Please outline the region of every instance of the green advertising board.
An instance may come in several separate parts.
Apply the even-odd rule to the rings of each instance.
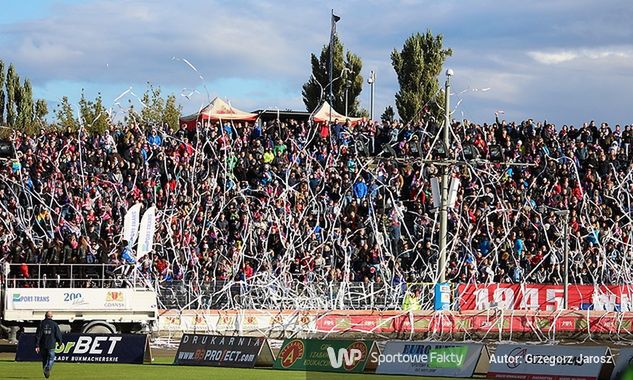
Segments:
[[[329,340],[307,339],[286,339],[283,343],[273,367],[276,369],[293,370],[316,371],[349,372],[363,373],[372,353],[376,349],[373,341],[365,340]]]

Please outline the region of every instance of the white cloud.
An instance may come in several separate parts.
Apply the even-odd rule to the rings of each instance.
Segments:
[[[528,55],[535,60],[540,63],[545,64],[557,64],[572,60],[578,57],[578,54],[568,51],[555,52],[549,53],[535,51],[537,52],[529,52]]]
[[[608,58],[614,58],[618,59],[623,58],[628,59],[633,57],[633,49],[629,47],[614,47],[610,48],[579,49],[571,50],[547,51],[531,51],[526,54],[539,63],[547,65],[554,64],[559,64],[571,61],[584,59],[585,60],[598,60]]]

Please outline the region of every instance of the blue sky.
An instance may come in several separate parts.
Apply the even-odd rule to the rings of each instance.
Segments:
[[[332,7],[342,18],[338,25],[338,33],[345,46],[363,59],[363,75],[366,79],[370,70],[376,70],[376,117],[388,106],[393,104],[398,85],[390,60],[390,51],[400,47],[409,35],[429,29],[444,36],[445,45],[455,52],[445,65],[454,69],[455,116],[483,122],[493,120],[495,110],[503,110],[507,119],[520,120],[530,117],[562,124],[578,124],[591,120],[628,124],[633,122],[633,4],[626,0],[598,1],[575,0],[497,1],[488,0],[400,1],[221,1],[191,0],[182,2],[150,0],[36,0],[24,1],[0,0],[0,59],[14,63],[21,76],[31,77],[36,97],[46,98],[53,106],[65,95],[76,102],[83,88],[92,97],[101,92],[107,105],[119,113],[129,100],[140,106],[133,94],[142,95],[148,81],[177,96],[186,112],[195,111],[214,96],[222,96],[241,109],[276,108],[305,109],[301,100],[301,86],[309,78],[309,53],[319,51],[329,38],[329,14]],[[369,86],[361,94],[361,105],[369,109]],[[114,103],[117,97],[131,87],[131,91]]]

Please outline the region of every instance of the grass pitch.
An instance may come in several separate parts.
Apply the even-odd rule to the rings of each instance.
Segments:
[[[143,365],[117,364],[67,363],[55,363],[50,379],[105,379],[114,380],[141,379],[180,380],[201,379],[244,380],[252,379],[261,380],[315,380],[319,379],[332,380],[356,380],[365,379],[388,380],[396,379],[419,380],[431,379],[438,380],[443,378],[434,378],[402,376],[391,376],[367,374],[346,374],[315,372],[285,371],[268,369],[244,369],[207,367],[173,366],[173,357],[157,357],[153,364]],[[14,354],[0,354],[0,379],[44,379],[40,362],[13,362]]]

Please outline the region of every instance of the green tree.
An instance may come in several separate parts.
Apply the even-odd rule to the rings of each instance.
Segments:
[[[13,64],[10,64],[7,72],[6,83],[6,91],[7,95],[6,108],[6,121],[9,127],[13,127],[16,121],[16,91],[17,93],[16,84],[17,75]]]
[[[45,119],[48,114],[48,105],[45,99],[38,99],[35,104],[34,111],[35,119],[41,124],[46,124]]]
[[[385,109],[385,110],[381,116],[381,121],[386,122],[393,122],[395,117],[395,114],[392,106],[387,106]]]
[[[401,119],[406,122],[411,121],[416,122],[421,120],[423,106],[428,102],[430,112],[438,118],[441,112],[443,98],[439,90],[438,76],[447,57],[452,55],[452,49],[443,49],[443,38],[441,34],[434,36],[429,29],[425,35],[418,33],[412,35],[405,41],[402,51],[393,50],[391,57],[393,66],[398,78],[400,89],[396,96],[396,105]]]
[[[40,132],[39,124],[34,123],[34,108],[31,81],[25,78],[23,85],[19,87],[20,101],[18,111],[18,121],[16,127],[20,130],[32,135]]]
[[[4,67],[4,63],[0,60],[0,123],[4,122],[4,115],[6,110],[6,123],[12,129],[23,131],[29,133],[36,133],[40,130],[32,130],[34,119],[34,113],[33,92],[30,80],[24,79],[21,85],[19,76],[16,71],[14,65],[10,64],[5,77]]]
[[[61,103],[55,111],[55,113],[58,125],[64,130],[68,128],[73,131],[77,131],[79,128],[79,122],[75,116],[73,110],[73,108],[70,103],[68,97],[64,96]]]
[[[100,92],[94,101],[88,100],[86,98],[83,89],[79,104],[81,120],[81,125],[83,125],[87,132],[93,134],[102,134],[109,128],[109,116],[102,102],[102,97]]]
[[[182,106],[176,105],[176,96],[172,94],[168,96],[166,100],[165,105],[162,116],[163,123],[166,123],[169,127],[171,131],[177,131],[180,127],[180,121]]]
[[[5,84],[5,68],[4,63],[1,59],[0,62],[0,124],[4,123],[5,98],[5,90],[4,92]]]
[[[176,100],[176,96],[172,94],[164,98],[161,91],[160,87],[155,87],[148,83],[149,89],[145,91],[141,100],[145,106],[141,109],[140,116],[141,122],[148,126],[162,126],[166,123],[172,131],[179,130],[179,119],[181,115],[181,106],[177,105]]]
[[[144,123],[152,125],[161,125],[163,120],[163,116],[165,108],[165,101],[162,97],[160,87],[154,87],[148,82],[149,88],[144,94],[142,98],[142,101],[145,106],[141,110],[141,117]]]
[[[359,110],[359,104],[358,97],[362,90],[363,82],[363,78],[360,73],[362,69],[362,59],[348,50],[344,55],[344,47],[336,35],[333,42],[333,64],[332,75],[333,81],[332,86],[333,96],[331,105],[336,110],[344,114],[345,112],[345,84],[349,83],[348,98],[349,115],[354,116],[358,114]],[[308,81],[304,84],[302,94],[304,103],[309,112],[314,111],[320,104],[323,100],[328,100],[329,90],[328,84],[329,80],[329,53],[330,47],[328,43],[323,48],[319,57],[311,53],[311,63],[312,71],[311,76]]]
[[[359,109],[354,116],[355,117],[363,117],[367,119],[369,119],[370,115],[369,116],[369,111],[365,108],[359,108]]]

